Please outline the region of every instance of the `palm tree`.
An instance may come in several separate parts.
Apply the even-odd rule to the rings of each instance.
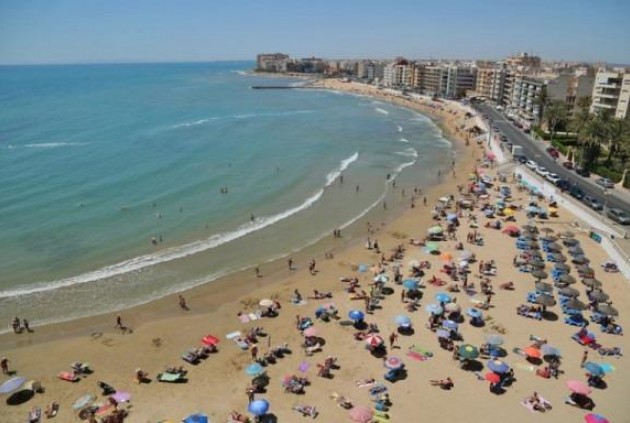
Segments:
[[[564,102],[562,101],[555,100],[548,103],[544,108],[543,119],[547,122],[548,130],[550,134],[550,141],[552,142],[558,126],[559,125],[566,122],[568,119],[568,111]]]

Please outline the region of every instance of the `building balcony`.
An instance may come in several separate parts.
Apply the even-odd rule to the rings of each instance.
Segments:
[[[594,85],[598,88],[607,88],[616,89],[621,87],[621,84],[619,83],[610,83],[606,82],[608,83],[597,83]]]
[[[609,93],[605,93],[597,92],[599,93],[595,93],[594,97],[597,98],[603,98],[614,99],[618,99],[619,95],[617,92],[617,94]]]
[[[616,105],[608,104],[607,103],[593,102],[592,105],[595,108],[603,109],[614,110],[616,109]]]

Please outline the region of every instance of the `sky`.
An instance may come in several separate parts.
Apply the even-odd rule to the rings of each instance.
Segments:
[[[257,53],[284,52],[293,57],[317,56],[327,58],[390,58],[402,56],[412,59],[436,58],[497,59],[522,51],[552,59],[630,64],[630,0],[271,0],[0,0],[0,64],[51,64],[66,63],[254,60]]]

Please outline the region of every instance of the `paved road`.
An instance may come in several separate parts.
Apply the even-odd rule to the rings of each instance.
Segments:
[[[557,174],[562,178],[573,184],[577,183],[584,193],[597,199],[609,207],[615,207],[620,208],[626,211],[630,211],[630,200],[620,197],[617,193],[604,195],[604,189],[588,178],[584,178],[578,175],[573,171],[568,170],[562,166],[559,160],[557,164],[553,159],[545,150],[549,144],[533,140],[521,130],[512,124],[506,117],[502,115],[489,105],[482,104],[477,107],[479,111],[489,116],[493,122],[508,139],[513,145],[517,145],[523,147],[523,153],[528,159],[533,160],[544,167],[549,171]]]

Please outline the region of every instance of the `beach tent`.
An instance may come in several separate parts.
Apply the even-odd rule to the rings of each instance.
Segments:
[[[200,413],[196,413],[198,414],[192,414],[185,418],[182,422],[185,423],[209,423],[209,421],[207,415]]]

